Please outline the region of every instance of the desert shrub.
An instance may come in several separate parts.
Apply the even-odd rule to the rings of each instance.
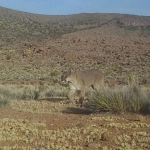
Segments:
[[[131,86],[138,85],[139,79],[138,81],[138,77],[134,72],[130,72],[132,73],[128,73],[130,74],[127,76],[128,80],[127,78],[128,82],[127,80],[129,86]]]
[[[134,113],[141,112],[147,112],[149,111],[150,103],[150,90],[143,90],[137,86],[133,86],[131,87],[129,86],[124,88],[112,89],[108,88],[103,90],[104,91],[95,91],[91,93],[88,103],[89,108],[93,111],[96,112],[106,111],[115,112],[136,112]]]
[[[52,71],[50,74],[51,77],[57,76],[58,74],[58,72],[56,71]]]
[[[0,95],[0,107],[2,107],[8,105],[10,101],[9,100],[8,98],[3,95]]]
[[[38,88],[37,88],[34,86],[30,85],[26,86],[12,85],[0,85],[0,95],[2,95],[7,98],[12,99],[21,100],[38,99],[39,95],[39,91]]]
[[[3,95],[3,97],[7,98],[11,100],[11,99],[16,100],[36,100],[40,98],[57,97],[65,97],[67,92],[67,89],[64,87],[59,85],[55,86],[57,85],[50,86],[46,85],[37,86],[39,87],[32,85],[0,85],[0,95]]]
[[[132,112],[145,112],[149,110],[150,104],[150,90],[143,90],[137,86],[132,86],[134,87],[128,87],[130,88],[126,91],[125,96],[125,98],[127,102],[127,111]]]
[[[27,100],[32,99],[33,100],[38,99],[39,95],[39,91],[36,87],[32,86],[28,86],[26,87],[21,90],[20,99],[24,100],[29,99]]]
[[[58,86],[43,86],[43,87],[40,91],[40,96],[41,98],[54,97],[65,97],[67,92],[66,88],[62,87],[64,86],[56,85]]]

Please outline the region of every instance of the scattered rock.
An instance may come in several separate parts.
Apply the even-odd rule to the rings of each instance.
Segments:
[[[101,146],[99,144],[95,143],[89,143],[88,146],[91,150],[94,150],[99,148]]]

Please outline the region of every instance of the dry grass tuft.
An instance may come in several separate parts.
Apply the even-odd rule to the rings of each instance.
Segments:
[[[90,95],[90,99],[88,103],[89,106],[92,111],[97,112],[105,111],[114,112],[132,112],[136,113],[143,112],[147,112],[149,111],[150,103],[150,91],[149,89],[145,90],[142,89],[137,86],[128,86],[124,87],[115,89],[111,89],[107,88],[102,91],[95,91]]]
[[[33,100],[44,99],[56,97],[65,97],[66,95],[67,90],[63,87],[61,86],[47,86],[41,85],[43,86],[26,85],[0,85],[0,106],[3,106],[9,103],[11,99],[12,100]]]

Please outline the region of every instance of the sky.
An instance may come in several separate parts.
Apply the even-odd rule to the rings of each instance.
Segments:
[[[66,15],[82,13],[114,13],[129,14],[146,16],[150,16],[150,0],[0,0],[0,6],[13,9],[31,13],[39,14],[54,15]]]

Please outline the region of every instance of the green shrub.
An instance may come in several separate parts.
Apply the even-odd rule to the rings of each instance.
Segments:
[[[107,88],[102,91],[95,91],[91,93],[88,103],[89,108],[93,111],[96,112],[106,111],[115,112],[136,112],[134,113],[141,112],[148,112],[150,105],[150,90],[143,90],[137,86],[134,86],[132,87],[129,86],[125,88],[111,89]]]

